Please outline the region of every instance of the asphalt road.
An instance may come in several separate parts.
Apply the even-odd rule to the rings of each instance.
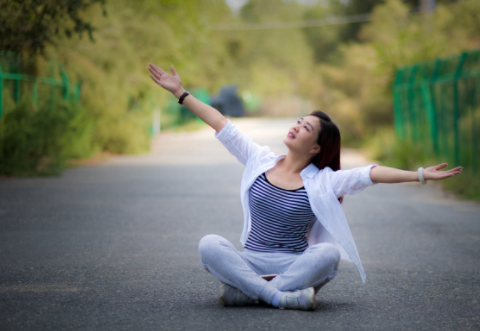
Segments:
[[[175,135],[163,134],[156,138],[151,154],[133,157],[116,157],[99,165],[70,169],[59,178],[0,179],[0,330],[318,330],[480,330],[480,205],[446,197],[435,184],[380,184],[345,199],[344,208],[367,275],[367,282],[363,285],[353,265],[341,262],[338,276],[317,294],[317,309],[313,312],[279,310],[267,307],[224,308],[219,304],[217,296],[219,282],[201,267],[197,245],[202,236],[213,233],[226,237],[240,249],[239,238],[243,221],[239,193],[240,180],[243,168],[213,136],[213,129],[207,128],[198,132]],[[261,144],[268,144],[277,152],[285,151],[281,141],[293,121],[239,119],[234,122]],[[356,152],[345,151],[342,157],[344,168],[369,163]]]

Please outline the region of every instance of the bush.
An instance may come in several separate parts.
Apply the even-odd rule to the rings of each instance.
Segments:
[[[396,137],[394,130],[390,127],[383,127],[378,129],[374,135],[363,142],[363,147],[367,152],[370,158],[378,161],[387,166],[408,170],[415,169],[428,163],[436,163],[435,157],[419,144],[415,144],[408,140],[401,140]]]
[[[369,157],[383,165],[406,170],[414,171],[421,166],[426,167],[446,162],[449,164],[448,169],[458,166],[451,160],[440,159],[427,150],[419,144],[415,144],[407,140],[401,140],[396,137],[393,128],[389,127],[379,128],[374,135],[363,142],[363,148],[367,153]],[[480,171],[464,165],[464,169],[461,175],[445,179],[441,181],[444,190],[451,191],[461,198],[473,200],[480,202]]]
[[[0,174],[11,176],[58,175],[65,166],[66,157],[80,157],[88,155],[92,151],[91,136],[93,129],[93,122],[86,117],[78,108],[62,101],[54,101],[35,110],[25,99],[13,108],[6,112],[0,123]]]

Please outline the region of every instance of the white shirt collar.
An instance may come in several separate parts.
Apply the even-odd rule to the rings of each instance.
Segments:
[[[314,177],[314,175],[320,170],[312,163],[311,163],[300,172],[300,176],[303,178],[305,177],[310,178]],[[286,157],[286,156],[285,152],[284,154],[280,154],[276,157],[275,164]]]

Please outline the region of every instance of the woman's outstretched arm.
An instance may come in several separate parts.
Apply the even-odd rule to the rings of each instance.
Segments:
[[[391,183],[414,182],[419,182],[419,176],[417,171],[408,171],[382,166],[376,166],[370,170],[370,177],[373,183]],[[447,166],[447,163],[443,163],[441,164],[423,169],[423,176],[425,180],[437,180],[447,178],[455,175],[461,173],[463,168],[461,166],[445,171],[439,171]]]
[[[184,99],[183,104],[185,106],[207,124],[218,132],[220,132],[225,125],[227,120],[219,111],[195,98],[194,96],[190,94]],[[186,90],[182,87],[180,78],[172,65],[170,68],[172,75],[170,75],[156,65],[149,64],[149,70],[151,73],[150,77],[160,86],[174,94],[178,100],[185,91]]]

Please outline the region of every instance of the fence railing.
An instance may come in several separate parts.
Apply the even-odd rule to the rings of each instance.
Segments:
[[[406,139],[423,148],[427,153],[431,153],[441,158],[462,166],[471,166],[475,171],[480,165],[480,49],[445,58],[439,58],[430,62],[420,63],[410,66],[397,69],[393,90],[395,133],[401,139]]]
[[[31,89],[32,103],[37,106],[38,102],[38,88],[39,84],[43,84],[50,85],[50,94],[52,97],[54,93],[54,89],[59,87],[63,89],[62,96],[64,100],[78,102],[80,98],[81,89],[80,84],[76,83],[74,84],[70,83],[67,75],[64,71],[60,69],[60,73],[61,79],[46,77],[38,77],[17,73],[4,73],[0,65],[0,119],[2,119],[4,107],[4,81],[11,80],[13,81],[13,99],[17,104],[20,100],[21,88],[22,82],[31,82]]]

